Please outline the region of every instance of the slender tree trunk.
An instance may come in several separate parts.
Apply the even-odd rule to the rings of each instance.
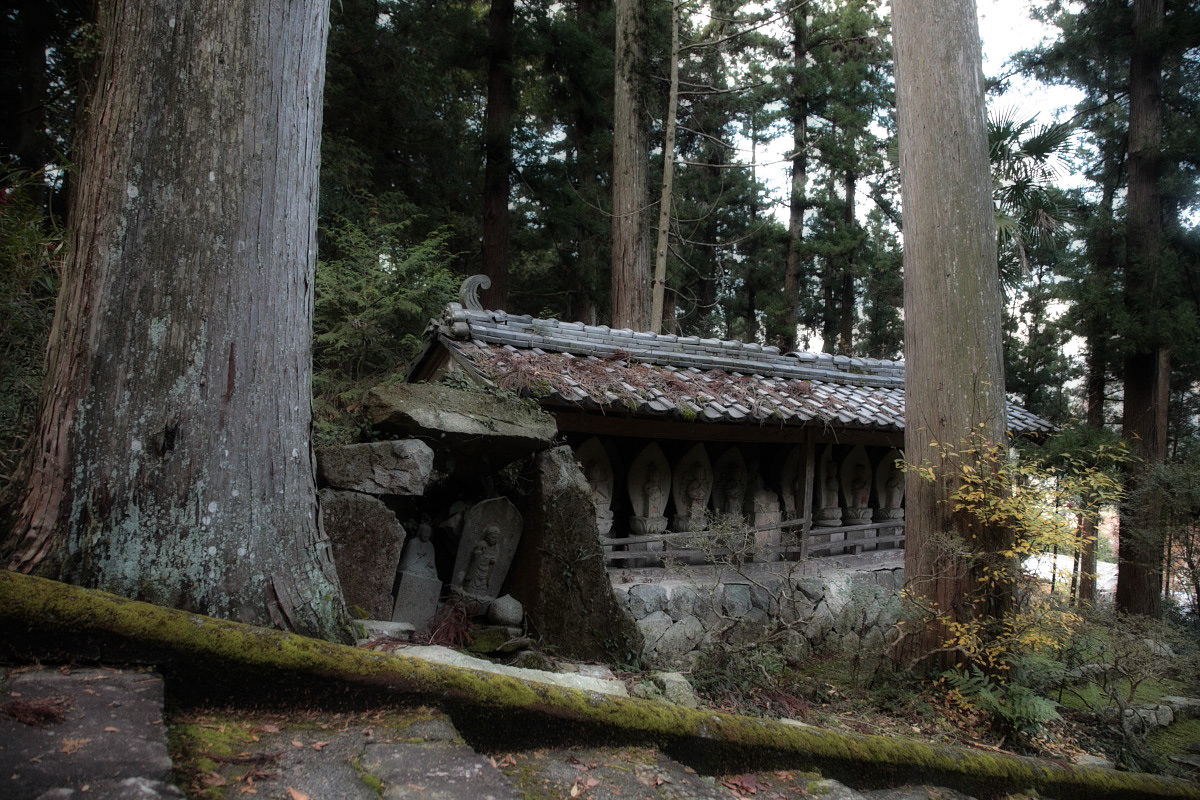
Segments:
[[[1001,327],[1001,310],[978,25],[974,0],[893,0],[893,16],[905,261],[906,457],[913,464],[940,464],[938,442],[953,446],[975,435],[1002,443],[1006,426]],[[950,510],[946,500],[954,476],[943,468],[932,484],[911,471],[906,476],[906,573],[913,606],[953,621],[1002,615],[1011,604],[1011,587],[1005,582],[984,594],[967,562],[936,544],[938,535],[954,531],[981,557],[976,568],[997,567],[995,554],[1011,543],[1010,531],[977,525]],[[936,622],[906,637],[899,655],[912,662],[927,656],[944,644],[945,633]]]
[[[572,83],[572,104],[573,138],[575,152],[574,179],[581,197],[590,205],[600,206],[602,190],[598,176],[610,172],[612,147],[596,147],[597,131],[608,126],[605,108],[611,104],[612,82],[605,83],[606,90],[597,91],[597,86],[581,79]],[[607,222],[596,215],[588,215],[577,220],[575,228],[578,239],[578,265],[574,275],[572,304],[574,319],[595,325],[600,317],[600,309],[611,270],[606,246],[611,236]],[[601,39],[599,20],[612,5],[611,0],[575,0],[577,26],[591,39]]]
[[[650,323],[650,260],[644,221],[647,190],[647,170],[648,138],[643,110],[642,76],[644,71],[642,37],[644,29],[645,0],[616,0],[615,54],[612,231],[613,229],[611,310],[613,327],[646,330]]]
[[[1130,63],[1129,172],[1127,195],[1127,259],[1125,291],[1126,309],[1135,323],[1145,327],[1151,345],[1129,349],[1124,355],[1123,433],[1143,462],[1130,477],[1130,489],[1137,488],[1137,470],[1165,461],[1169,381],[1169,356],[1158,331],[1149,330],[1159,295],[1163,222],[1162,196],[1160,187],[1162,118],[1160,38],[1164,22],[1164,0],[1133,0],[1134,48]],[[1127,509],[1121,520],[1116,604],[1121,611],[1160,617],[1164,541],[1160,524],[1161,498],[1147,496],[1139,509]]]
[[[843,225],[850,242],[841,260],[842,270],[839,303],[838,353],[849,355],[853,353],[853,331],[856,313],[854,267],[857,247],[852,243],[856,240],[856,229],[855,211],[857,176],[852,169],[847,169],[844,178],[844,186],[846,203],[843,215]]]
[[[789,115],[793,130],[788,233],[788,243],[783,291],[786,308],[780,340],[780,346],[784,353],[795,349],[799,314],[799,292],[801,280],[805,212],[807,205],[808,155],[807,129],[809,113],[804,74],[807,65],[808,47],[808,23],[809,5],[806,3],[792,13],[793,35],[793,85],[789,103]]]
[[[98,84],[82,136],[81,173],[72,215],[72,245],[52,328],[34,454],[26,491],[7,549],[6,566],[169,606],[340,639],[345,617],[330,551],[319,524],[311,449],[311,325],[321,108],[328,5],[322,0],[181,0],[153,5],[128,0],[100,3]]]
[[[513,73],[511,47],[515,0],[492,0],[487,22],[488,30],[488,94],[485,118],[485,168],[483,192],[482,270],[491,280],[491,286],[483,291],[481,300],[485,308],[502,309],[506,304],[508,273],[510,176],[512,165],[512,118],[514,106]]]
[[[681,2],[673,1],[671,5],[671,41],[668,106],[664,130],[663,165],[663,176],[660,196],[651,307],[650,332],[662,333],[670,222],[672,209],[677,113],[679,90],[680,26]]]

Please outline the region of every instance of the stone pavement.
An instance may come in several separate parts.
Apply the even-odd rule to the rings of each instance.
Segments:
[[[669,800],[793,800],[816,797],[839,800],[975,800],[967,795],[945,788],[918,786],[860,791],[807,772],[779,770],[732,775],[704,775],[647,744],[566,742],[561,734],[534,729],[527,738],[537,744],[469,746],[447,712],[407,697],[351,710],[315,710],[306,702],[287,708],[173,708],[169,722],[175,764],[168,755],[168,728],[163,719],[164,683],[155,673],[112,669],[13,669],[0,684],[0,797],[4,800],[98,800],[255,797],[285,800],[398,800],[406,798],[479,800],[653,798]],[[474,728],[488,725],[487,708],[473,708],[462,720]],[[988,797],[1003,797],[1000,787]]]
[[[518,800],[522,798],[651,798],[726,800],[752,795],[763,798],[800,798],[818,794],[828,800],[875,798],[969,800],[966,795],[922,787],[861,793],[809,774],[783,772],[707,778],[650,747],[574,747],[561,745],[516,752],[479,753],[466,744],[444,712],[423,706],[347,712],[183,711],[172,721],[179,761],[173,774],[163,716],[163,681],[153,673],[107,669],[15,669],[3,683],[0,705],[0,796],[9,800],[109,800],[171,798],[190,796],[295,800],[397,800],[401,798]]]

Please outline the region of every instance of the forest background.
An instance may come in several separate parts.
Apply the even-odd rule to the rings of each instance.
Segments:
[[[485,271],[494,279],[485,306],[569,320],[610,322],[613,227],[614,118],[620,102],[614,92],[616,5],[608,0],[447,2],[345,1],[333,4],[325,96],[314,358],[317,438],[321,444],[354,436],[354,409],[363,388],[403,369],[427,321],[438,314],[464,276]],[[664,330],[803,348],[818,340],[828,352],[896,359],[903,351],[903,288],[891,49],[886,5],[874,0],[663,2],[639,4],[635,93],[628,102],[646,137],[638,167],[649,179],[639,195],[641,269],[649,270],[654,226],[666,231]],[[1194,523],[1200,490],[1197,372],[1200,368],[1200,238],[1196,229],[1200,10],[1182,0],[1169,0],[1157,50],[1162,60],[1162,134],[1158,173],[1164,219],[1164,254],[1151,281],[1131,272],[1126,250],[1131,9],[1127,2],[1038,0],[1012,12],[1035,14],[1057,33],[1046,44],[1018,55],[988,86],[996,94],[1018,75],[1076,87],[1083,97],[1070,119],[1054,123],[1008,108],[993,110],[989,122],[1005,306],[1005,368],[1009,396],[1056,423],[1099,432],[1118,431],[1130,360],[1169,350],[1168,471],[1161,481],[1178,498],[1179,552],[1197,575]],[[34,415],[61,264],[76,117],[87,94],[95,35],[82,0],[21,0],[0,17],[0,158],[5,159],[0,211],[0,490],[12,479]],[[785,196],[770,193],[765,178],[784,169],[792,178]],[[660,197],[667,149],[674,168],[666,216]]]

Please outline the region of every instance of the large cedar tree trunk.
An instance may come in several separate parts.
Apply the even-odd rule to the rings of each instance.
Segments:
[[[1129,172],[1127,194],[1127,259],[1125,287],[1126,309],[1134,323],[1149,328],[1159,295],[1163,222],[1162,196],[1160,187],[1162,116],[1160,42],[1164,21],[1164,0],[1135,0],[1133,7],[1134,48],[1130,63]],[[1123,433],[1142,462],[1132,473],[1127,489],[1136,490],[1137,470],[1165,461],[1169,371],[1169,359],[1165,344],[1156,333],[1149,330],[1145,346],[1128,349],[1124,355]],[[1116,605],[1121,611],[1160,617],[1164,542],[1159,521],[1161,500],[1149,495],[1137,509],[1126,509],[1121,518]]]
[[[55,315],[27,489],[6,549],[5,566],[168,606],[340,639],[345,615],[328,544],[319,525],[309,433],[311,418],[311,325],[320,126],[328,6],[326,0],[177,0],[155,4],[116,0],[100,4],[97,88],[82,129],[81,172],[72,215],[72,246]]]
[[[648,137],[643,106],[642,74],[644,70],[642,37],[644,29],[644,0],[616,0],[612,215],[611,315],[613,327],[646,330],[650,328],[650,295],[651,269],[649,243],[644,218],[646,212]]]
[[[785,307],[781,337],[779,344],[784,353],[795,349],[799,319],[799,292],[801,279],[804,218],[807,205],[808,158],[808,102],[804,76],[808,55],[808,22],[809,6],[807,3],[792,12],[793,36],[793,85],[789,98],[788,110],[793,132],[793,149],[791,159],[788,241],[783,291]]]
[[[482,263],[483,273],[490,278],[491,284],[482,294],[483,307],[491,309],[503,309],[506,304],[508,273],[510,177],[512,165],[512,119],[514,103],[512,52],[512,26],[515,4],[514,0],[492,0],[488,18],[488,94],[485,124],[485,168],[483,194]]]
[[[1002,443],[1005,432],[1005,402],[1001,334],[1001,297],[998,274],[978,27],[974,0],[893,0],[893,16],[904,238],[906,401],[905,457],[912,463],[938,462],[938,443],[956,445],[974,435]],[[967,563],[934,545],[934,535],[954,531],[985,557],[1008,546],[1010,531],[975,527],[976,539],[965,536],[973,521],[951,513],[945,500],[950,476],[932,483],[909,471],[906,480],[906,571],[915,603],[931,605],[952,620],[1002,615],[1012,598],[1004,584],[982,598]],[[913,661],[943,645],[943,631],[933,624],[903,643],[901,655]]]

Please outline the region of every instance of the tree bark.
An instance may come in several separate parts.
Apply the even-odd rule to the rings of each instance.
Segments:
[[[843,228],[850,242],[840,260],[842,265],[841,286],[838,306],[839,316],[837,353],[850,356],[853,352],[853,332],[856,313],[856,299],[854,275],[854,267],[857,248],[854,243],[857,239],[855,213],[857,176],[853,169],[846,169],[844,179],[845,206],[843,210]]]
[[[319,525],[309,433],[311,418],[311,325],[321,108],[328,6],[324,0],[180,0],[152,6],[127,0],[100,5],[98,28],[101,45],[97,89],[82,132],[81,173],[72,213],[72,245],[52,328],[32,464],[5,561],[9,567],[175,607],[332,638],[343,636],[345,614],[328,544]]]
[[[804,218],[807,205],[808,157],[807,127],[808,123],[808,101],[804,77],[808,53],[808,22],[809,4],[805,3],[792,13],[793,35],[793,83],[789,105],[789,115],[793,132],[787,253],[783,291],[785,306],[783,329],[780,335],[780,349],[788,353],[796,348],[796,333],[799,321],[799,291],[801,278],[804,231]]]
[[[1128,348],[1124,356],[1123,434],[1143,462],[1130,473],[1127,490],[1136,490],[1139,470],[1165,461],[1169,379],[1169,354],[1150,316],[1157,311],[1160,280],[1163,222],[1162,192],[1160,187],[1162,118],[1160,39],[1164,23],[1164,0],[1133,0],[1134,47],[1130,62],[1129,165],[1127,196],[1127,258],[1125,288],[1126,311],[1137,326],[1143,327],[1143,345]],[[1126,509],[1121,521],[1116,604],[1121,611],[1160,617],[1161,605],[1164,537],[1159,522],[1161,499],[1148,495],[1139,509]]]
[[[650,326],[649,330],[655,333],[661,333],[663,324],[666,274],[673,191],[676,128],[679,91],[680,25],[681,2],[673,0],[671,7],[671,42],[668,105],[664,129],[663,172],[660,197],[652,290]]]
[[[969,535],[972,521],[952,512],[946,499],[955,475],[939,463],[940,445],[956,446],[974,437],[1003,443],[1006,423],[1001,327],[1001,309],[978,26],[974,0],[892,0],[903,215],[905,284],[906,458],[912,464],[932,463],[938,470],[938,480],[930,483],[911,470],[906,477],[906,571],[913,602],[954,621],[1002,614],[1012,601],[1008,585],[1001,585],[978,603],[973,572],[983,565],[978,559],[968,562],[936,544],[936,535],[955,531],[984,562],[1010,542],[1010,531],[978,527]],[[911,661],[928,655],[944,644],[944,633],[935,622],[906,640],[901,655]]]
[[[512,25],[516,0],[492,0],[488,18],[488,59],[487,72],[488,94],[485,118],[485,168],[483,192],[482,251],[482,270],[491,280],[490,288],[483,290],[481,300],[486,309],[505,309],[508,275],[510,177],[512,166],[512,119],[514,104],[512,53]]]
[[[650,257],[644,220],[647,191],[647,170],[648,138],[642,106],[643,100],[642,75],[644,70],[642,38],[643,32],[644,0],[616,0],[616,17],[612,210],[612,240],[611,313],[613,327],[647,331],[650,324]]]

